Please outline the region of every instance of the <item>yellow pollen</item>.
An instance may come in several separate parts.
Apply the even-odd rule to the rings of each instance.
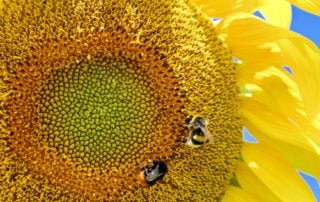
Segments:
[[[20,199],[27,201],[43,200],[48,201],[95,201],[99,200],[110,201],[216,201],[221,199],[232,176],[242,143],[236,85],[235,68],[230,53],[216,36],[212,23],[196,9],[183,0],[173,1],[148,1],[111,0],[73,1],[47,0],[19,1],[13,0],[2,5],[0,12],[0,179],[0,201],[10,201]],[[188,115],[198,115],[210,123],[205,127],[212,135],[214,144],[204,144],[195,149],[184,144],[192,129],[185,126]],[[153,161],[161,162],[162,167],[166,166],[168,171],[159,181],[149,187],[144,184],[140,170]]]

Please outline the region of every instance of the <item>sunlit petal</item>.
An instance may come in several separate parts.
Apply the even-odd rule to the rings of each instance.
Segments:
[[[240,60],[255,63],[256,60],[261,62],[261,58],[265,58],[263,67],[269,67],[273,65],[280,68],[285,65],[290,66],[294,73],[293,81],[297,82],[299,90],[301,94],[304,107],[309,120],[313,120],[320,108],[320,69],[318,68],[320,64],[320,54],[318,48],[310,41],[298,35],[281,28],[266,24],[263,21],[245,14],[237,14],[226,18],[218,26],[218,30],[222,39],[225,40],[235,57],[239,58]],[[256,68],[261,70],[261,66]],[[245,26],[247,30],[243,30]],[[250,32],[246,31],[250,28]]]
[[[255,195],[237,187],[229,186],[222,201],[225,202],[261,202],[262,199],[256,196]]]
[[[287,0],[298,7],[300,7],[302,9],[314,14],[319,15],[320,15],[320,1],[318,0]]]
[[[195,3],[202,6],[205,13],[211,17],[223,17],[230,14],[230,13],[237,12],[246,12],[251,13],[259,7],[263,1],[264,0],[222,0],[224,1],[218,0],[214,1],[210,0],[191,0],[190,3]]]
[[[291,144],[296,146],[301,147],[311,152],[319,152],[319,146],[316,146],[316,148],[310,144],[308,137],[313,137],[318,134],[311,134],[311,132],[307,131],[303,128],[293,124],[293,123],[275,109],[273,110],[267,107],[267,106],[255,101],[244,101],[243,104],[243,113],[245,126],[250,129],[254,127],[258,131],[250,131],[259,138],[259,134],[268,136],[277,140]],[[259,132],[263,132],[262,134]]]
[[[265,1],[265,2],[260,8],[259,6],[259,10],[262,14],[268,23],[272,24],[273,25],[289,29],[291,22],[291,4],[284,0],[273,0],[271,1]]]
[[[245,161],[250,168],[257,177],[277,196],[283,201],[314,201],[314,198],[309,188],[308,187],[299,176],[296,171],[279,152],[272,147],[265,144],[245,144],[242,151],[243,157]]]
[[[264,201],[269,201],[276,202],[281,200],[262,182],[252,171],[244,162],[240,161],[239,160],[236,171],[236,175],[242,189],[245,191],[253,193],[260,198],[264,199]]]

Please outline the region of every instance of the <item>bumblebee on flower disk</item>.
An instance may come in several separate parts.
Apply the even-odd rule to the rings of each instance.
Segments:
[[[144,166],[139,174],[139,179],[143,184],[144,185],[154,185],[158,180],[162,179],[167,172],[167,166],[164,162],[160,161],[151,161],[149,165]]]
[[[212,135],[207,128],[208,122],[208,121],[198,116],[191,116],[187,118],[188,125],[186,126],[189,128],[193,130],[190,133],[186,142],[187,145],[194,148],[198,148],[199,147],[205,143],[212,143],[213,145],[214,141]]]

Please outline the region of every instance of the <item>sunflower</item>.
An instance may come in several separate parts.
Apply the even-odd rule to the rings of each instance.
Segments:
[[[140,0],[71,0],[1,0],[0,5],[0,83],[0,201],[233,201],[312,201],[313,197],[307,186],[299,177],[297,170],[301,170],[320,178],[319,144],[320,74],[319,70],[320,58],[319,50],[312,42],[288,30],[290,22],[290,4],[286,1],[257,0],[241,1],[232,0],[218,1],[193,0],[158,1]],[[318,1],[291,0],[294,4],[319,15],[320,5]],[[258,140],[258,144],[242,143],[242,127],[250,131]],[[262,20],[252,16],[252,11],[260,10],[266,20]],[[216,26],[209,17],[221,18]],[[291,74],[284,69],[290,68]]]

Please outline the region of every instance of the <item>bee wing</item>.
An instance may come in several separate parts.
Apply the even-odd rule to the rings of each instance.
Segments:
[[[202,127],[202,129],[204,132],[204,133],[208,139],[208,141],[210,144],[214,144],[214,140],[213,136],[210,132],[206,127]]]

